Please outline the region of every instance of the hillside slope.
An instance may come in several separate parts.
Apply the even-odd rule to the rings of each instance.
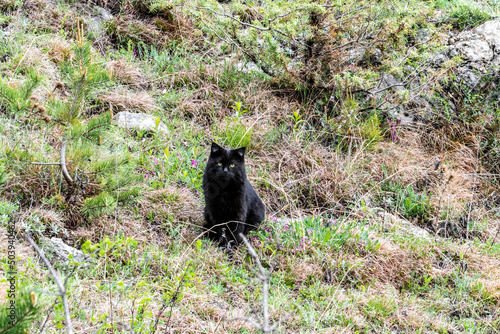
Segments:
[[[247,318],[261,324],[265,307],[275,333],[498,333],[500,329],[500,65],[500,4],[496,1],[308,1],[231,1],[123,0],[96,1],[0,0],[0,216],[1,302],[6,301],[11,277],[16,281],[20,323],[7,331],[7,313],[0,313],[0,333],[40,332],[59,333],[66,330],[64,309],[54,279],[26,239],[28,232],[66,280],[69,313],[75,333],[261,333]],[[248,236],[265,269],[272,269],[267,307],[263,305],[263,289],[255,260],[243,245],[231,257],[203,236],[202,176],[212,140],[228,147],[247,146],[247,175],[266,205],[268,216],[262,227]],[[88,258],[73,256],[67,261],[54,256],[55,238],[87,254]],[[120,123],[126,112],[149,115],[150,128],[133,129]],[[14,223],[17,275],[9,275],[9,228]]]

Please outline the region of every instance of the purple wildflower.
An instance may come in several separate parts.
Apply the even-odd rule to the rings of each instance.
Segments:
[[[192,160],[191,163],[192,167],[197,167],[198,161],[196,160]]]
[[[401,123],[401,119],[392,119],[389,125],[391,130],[391,139],[393,143],[395,143],[397,142],[399,137],[398,136],[396,130],[396,126],[400,124]]]

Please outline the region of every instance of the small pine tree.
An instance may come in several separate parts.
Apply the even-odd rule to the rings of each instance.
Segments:
[[[0,100],[5,103],[9,112],[16,116],[28,109],[32,107],[31,97],[33,92],[41,82],[41,78],[35,70],[31,69],[26,71],[26,80],[18,86],[15,85],[11,85],[0,78]]]
[[[18,295],[13,299],[8,299],[5,304],[0,306],[0,334],[23,334],[28,333],[32,323],[41,316],[41,307],[37,305],[35,293],[22,288]]]

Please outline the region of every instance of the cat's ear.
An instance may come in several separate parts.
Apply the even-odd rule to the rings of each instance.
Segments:
[[[246,147],[242,147],[234,150],[240,158],[243,158],[245,153]]]
[[[211,149],[211,154],[217,154],[221,152],[223,148],[214,142],[212,142]]]

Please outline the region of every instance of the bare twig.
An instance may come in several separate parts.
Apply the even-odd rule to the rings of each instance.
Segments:
[[[272,265],[268,273],[265,269],[264,269],[256,252],[247,239],[242,233],[239,233],[240,238],[242,239],[246,246],[250,255],[253,257],[257,265],[259,272],[258,276],[257,276],[262,283],[263,287],[263,322],[264,323],[260,324],[249,318],[245,317],[240,317],[229,319],[229,321],[240,320],[244,321],[250,324],[264,333],[271,333],[276,327],[276,325],[269,326],[269,322],[268,303],[269,285],[270,279],[273,268]]]
[[[58,299],[56,299],[50,308],[44,321],[40,327],[38,333],[43,333],[45,327],[48,320],[56,305],[57,305]]]
[[[66,327],[66,334],[72,334],[73,330],[69,308],[66,294],[67,292],[66,286],[67,280],[63,283],[59,274],[52,266],[42,250],[41,250],[29,235],[30,234],[26,233],[25,237],[35,250],[43,261],[49,270],[59,290],[59,296],[61,297],[63,305],[65,317]]]
[[[171,332],[170,327],[170,323],[172,315],[173,309],[173,307],[176,302],[178,298],[178,296],[182,288],[187,274],[193,263],[189,263],[184,273],[179,282],[175,292],[174,293],[170,299],[169,306],[170,306],[170,310],[169,317],[166,324],[165,331],[164,333]],[[153,334],[156,332],[160,317],[164,310],[166,309],[167,305],[164,300],[156,318],[154,326],[152,332]]]

